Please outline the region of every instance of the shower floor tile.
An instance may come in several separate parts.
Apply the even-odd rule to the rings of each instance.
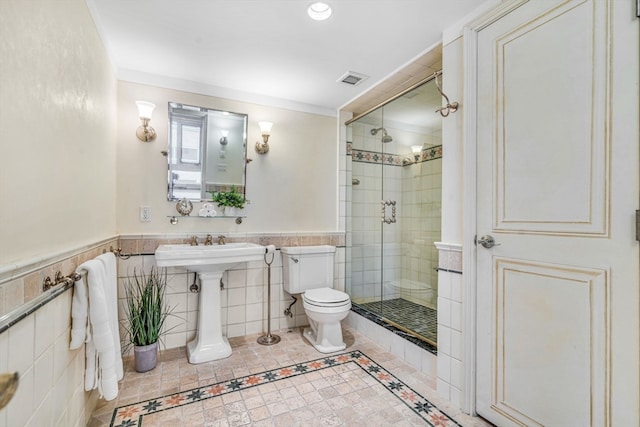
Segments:
[[[374,313],[425,338],[433,344],[437,344],[437,312],[435,309],[428,307],[400,298],[360,304],[357,305],[366,310]]]

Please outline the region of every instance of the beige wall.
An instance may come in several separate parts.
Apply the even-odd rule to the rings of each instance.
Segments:
[[[294,111],[121,81],[118,86],[117,222],[119,234],[156,234],[210,232],[286,232],[337,231],[337,163],[338,159],[336,118]],[[247,197],[251,202],[245,209],[247,217],[240,226],[230,219],[207,219],[193,218],[181,219],[177,225],[170,225],[167,215],[177,215],[174,202],[167,202],[167,160],[159,151],[167,149],[168,101],[248,114],[248,157],[254,159],[247,167]],[[156,141],[144,144],[135,137],[135,129],[140,125],[135,104],[136,99],[152,102],[156,105],[151,124],[157,132]],[[261,138],[257,122],[264,120],[274,122],[267,155],[258,155],[254,149],[255,142]],[[139,206],[151,206],[152,222],[139,222]],[[194,209],[194,215],[202,204],[196,203]]]
[[[84,0],[62,0],[53,2],[2,0],[0,16],[0,198],[4,205],[0,210],[0,266],[96,241],[115,234],[115,157],[116,79]]]
[[[37,296],[41,288],[42,278],[58,268],[69,274],[82,259],[73,256],[78,249],[114,235],[116,229],[115,202],[116,79],[84,0],[36,1],[0,0],[0,199],[4,204],[0,211],[0,313],[4,313]],[[17,371],[20,375],[20,386],[13,400],[0,413],[0,426],[85,426],[98,395],[84,392],[84,349],[68,351],[69,340],[71,292],[66,292],[0,334],[0,372]]]

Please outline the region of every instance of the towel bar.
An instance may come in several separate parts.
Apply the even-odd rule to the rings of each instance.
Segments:
[[[43,281],[43,291],[47,291],[53,287],[61,284],[70,285],[76,281],[80,280],[81,276],[77,273],[73,273],[64,277],[61,272],[57,271],[55,274],[53,281],[50,276],[46,276],[46,277]]]

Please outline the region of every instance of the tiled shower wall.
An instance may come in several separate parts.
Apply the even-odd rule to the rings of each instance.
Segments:
[[[433,242],[440,240],[441,221],[442,175],[442,168],[441,147],[437,148],[436,158],[407,166],[402,168],[402,203],[401,208],[404,213],[401,231],[403,246],[402,269],[402,291],[401,296],[405,299],[419,303],[425,303],[434,308],[436,307],[438,291],[438,251]]]
[[[381,146],[379,137],[370,135],[370,130],[376,126],[353,122],[347,130],[347,138],[352,138],[347,148],[347,179],[357,183],[346,187],[348,258],[349,262],[346,280],[351,297],[358,303],[400,297],[435,307],[437,295],[437,250],[432,243],[440,239],[442,148],[437,145],[423,151],[417,159],[410,153],[402,153],[408,148],[393,143],[384,145],[385,153],[380,152]],[[396,138],[409,138],[422,144],[438,143],[441,138],[439,131],[424,135],[412,134],[389,128],[388,132]],[[391,224],[381,224],[382,199],[396,201],[396,222]],[[386,217],[391,218],[392,206],[386,206]],[[409,164],[403,165],[403,159],[410,159]]]

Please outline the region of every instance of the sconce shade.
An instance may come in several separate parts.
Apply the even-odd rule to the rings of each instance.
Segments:
[[[263,140],[262,142],[258,141],[255,146],[256,151],[260,154],[266,154],[269,150],[269,146],[268,142],[273,122],[262,121],[258,122]]]
[[[227,145],[228,141],[227,136],[228,138],[229,131],[227,130],[220,130],[221,137],[219,141],[221,145]]]
[[[136,132],[137,138],[144,142],[150,142],[154,140],[156,136],[156,132],[149,124],[155,106],[153,103],[142,101],[135,101],[138,108],[138,112],[142,125],[137,128]]]
[[[273,125],[273,123],[272,122],[262,121],[260,122],[258,122],[259,128],[260,126],[261,133],[263,136],[266,135],[270,135],[271,129]]]
[[[155,104],[149,102],[141,101],[136,101],[136,104],[138,108],[139,116],[142,120],[144,118],[148,119],[151,119],[153,110],[155,109]]]

